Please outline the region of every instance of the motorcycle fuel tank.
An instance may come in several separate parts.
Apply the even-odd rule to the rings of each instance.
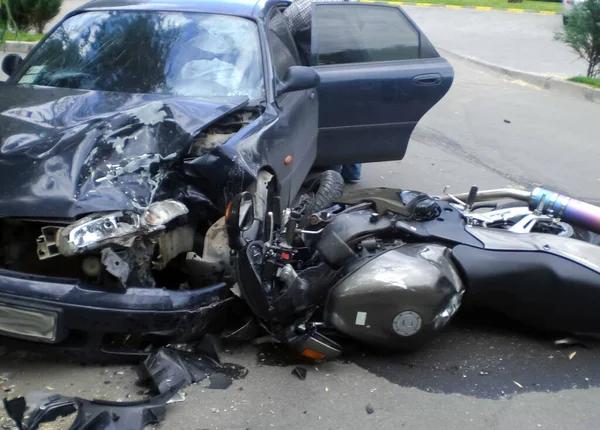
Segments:
[[[346,335],[364,342],[401,350],[413,350],[427,342],[447,324],[460,305],[464,291],[464,286],[456,269],[452,263],[449,249],[441,245],[429,244],[406,244],[377,256],[367,263],[352,271],[331,290],[327,299],[325,317],[327,324]]]

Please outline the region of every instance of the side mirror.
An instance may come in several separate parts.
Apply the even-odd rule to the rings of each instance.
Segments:
[[[17,54],[9,54],[4,57],[2,64],[2,70],[6,75],[11,76],[17,71],[21,64],[22,64],[23,60],[21,56]]]
[[[288,70],[284,78],[284,81],[278,86],[277,91],[278,96],[286,93],[315,88],[320,84],[320,76],[313,68],[301,66],[291,66]]]

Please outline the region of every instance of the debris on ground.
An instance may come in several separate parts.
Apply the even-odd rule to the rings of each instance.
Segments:
[[[513,381],[515,384],[516,385],[520,388],[523,388],[523,385],[516,381]]]
[[[146,425],[158,423],[164,419],[167,405],[185,401],[185,393],[180,389],[193,383],[202,382],[207,389],[225,389],[232,385],[234,379],[242,379],[248,374],[247,369],[234,364],[221,363],[215,345],[210,342],[205,342],[195,345],[173,345],[161,348],[147,357],[138,369],[139,382],[150,386],[150,393],[156,393],[154,397],[142,401],[130,402],[96,400],[92,401],[74,397],[68,397],[52,392],[52,387],[46,387],[47,391],[30,393],[26,396],[3,400],[8,415],[15,423],[18,429],[36,430],[41,423],[52,422],[60,418],[75,414],[75,419],[69,430],[142,430]],[[1,375],[0,382],[2,390],[8,381],[8,376]]]
[[[247,369],[233,364],[221,364],[216,351],[212,351],[208,354],[200,354],[182,349],[174,349],[170,347],[164,347],[149,356],[140,366],[138,373],[142,382],[148,382],[157,393],[164,393],[168,391],[174,386],[182,383],[184,386],[200,382],[206,382],[205,387],[211,389],[225,389],[232,385],[234,379],[243,379],[247,374]]]
[[[592,347],[588,344],[584,342],[580,339],[573,337],[566,337],[568,338],[559,339],[555,341],[554,340],[554,345],[559,346],[581,346],[588,349],[592,349]]]
[[[577,353],[575,350],[574,353],[573,351],[570,355],[569,353],[569,359],[572,360],[575,356]]]
[[[375,412],[373,407],[369,404],[366,407],[366,411],[369,415],[374,413]]]
[[[307,369],[300,367],[295,367],[292,372],[292,374],[297,376],[300,380],[304,381],[306,379],[307,373]]]
[[[25,429],[34,430],[38,428],[40,424],[54,421],[60,417],[65,417],[76,412],[77,416],[69,430],[98,430],[102,429],[121,430],[141,430],[149,424],[155,424],[163,420],[165,416],[167,402],[180,390],[182,386],[175,386],[169,391],[147,400],[132,402],[91,401],[75,397],[68,397],[53,393],[41,392],[35,392],[23,397],[19,397],[9,400],[4,398],[4,406],[8,415],[16,424],[19,430]]]

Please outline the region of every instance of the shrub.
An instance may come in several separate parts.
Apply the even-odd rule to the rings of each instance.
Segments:
[[[587,77],[592,78],[600,75],[600,0],[587,0],[584,2],[576,5],[570,14],[563,33],[557,33],[555,38],[570,46],[578,55],[588,63]]]
[[[24,31],[35,30],[39,33],[42,33],[46,24],[59,14],[62,3],[62,0],[0,0],[0,28],[6,29],[11,28],[18,31]]]

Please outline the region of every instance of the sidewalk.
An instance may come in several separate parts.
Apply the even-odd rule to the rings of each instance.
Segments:
[[[586,63],[578,58],[567,46],[554,40],[554,31],[562,31],[562,15],[546,15],[522,13],[512,13],[501,11],[487,11],[464,9],[453,9],[429,7],[402,6],[405,10],[430,39],[436,47],[462,56],[471,57],[490,63],[517,70],[565,78],[585,74]]]

